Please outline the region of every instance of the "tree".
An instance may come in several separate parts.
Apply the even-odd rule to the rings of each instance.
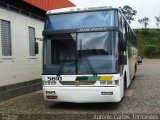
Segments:
[[[156,45],[152,45],[148,44],[150,45],[145,45],[144,50],[145,54],[149,57],[153,57],[151,56],[155,55],[156,51]]]
[[[159,28],[160,22],[160,16],[155,16],[157,28]]]
[[[138,12],[131,7],[127,5],[124,6],[122,7],[124,8],[119,7],[119,8],[122,12],[124,16],[128,22],[129,24],[133,21],[134,21],[133,15],[134,17],[137,13]]]
[[[144,18],[138,20],[138,22],[144,26],[145,28],[146,29],[149,24],[149,20],[150,21],[148,17],[144,17]]]

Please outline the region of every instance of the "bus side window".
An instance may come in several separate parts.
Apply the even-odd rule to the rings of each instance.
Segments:
[[[128,41],[131,43],[130,30],[129,25],[128,28]]]
[[[127,29],[127,24],[124,20],[124,27],[125,31],[124,35],[126,40],[128,40],[127,37],[128,36]]]

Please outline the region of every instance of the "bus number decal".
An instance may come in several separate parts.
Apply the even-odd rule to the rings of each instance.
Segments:
[[[53,81],[51,80],[56,81],[54,80],[61,81],[62,79],[62,77],[57,77],[59,76],[55,77],[48,77],[47,76],[48,80]]]

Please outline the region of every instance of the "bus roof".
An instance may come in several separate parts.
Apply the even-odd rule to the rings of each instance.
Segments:
[[[71,7],[59,9],[51,10],[47,11],[47,14],[51,14],[64,13],[73,12],[86,11],[99,10],[109,9],[113,7],[111,6],[101,6],[97,7]]]
[[[112,8],[112,6],[97,6],[95,7],[73,7],[63,8],[46,11],[48,12],[46,13],[47,15],[52,14],[54,14],[67,13],[74,12],[89,11],[101,10],[105,10],[112,9],[113,10],[114,9],[119,11],[125,20],[128,25],[130,24],[128,22],[122,13],[122,11],[118,8]],[[135,34],[133,30],[131,29],[131,31]],[[130,26],[128,27],[132,28]]]

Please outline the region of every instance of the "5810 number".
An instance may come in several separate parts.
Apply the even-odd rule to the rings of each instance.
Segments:
[[[58,77],[48,77],[47,76],[48,80],[55,81],[56,80],[57,81],[61,81],[62,79],[62,77],[60,77],[56,76]]]

